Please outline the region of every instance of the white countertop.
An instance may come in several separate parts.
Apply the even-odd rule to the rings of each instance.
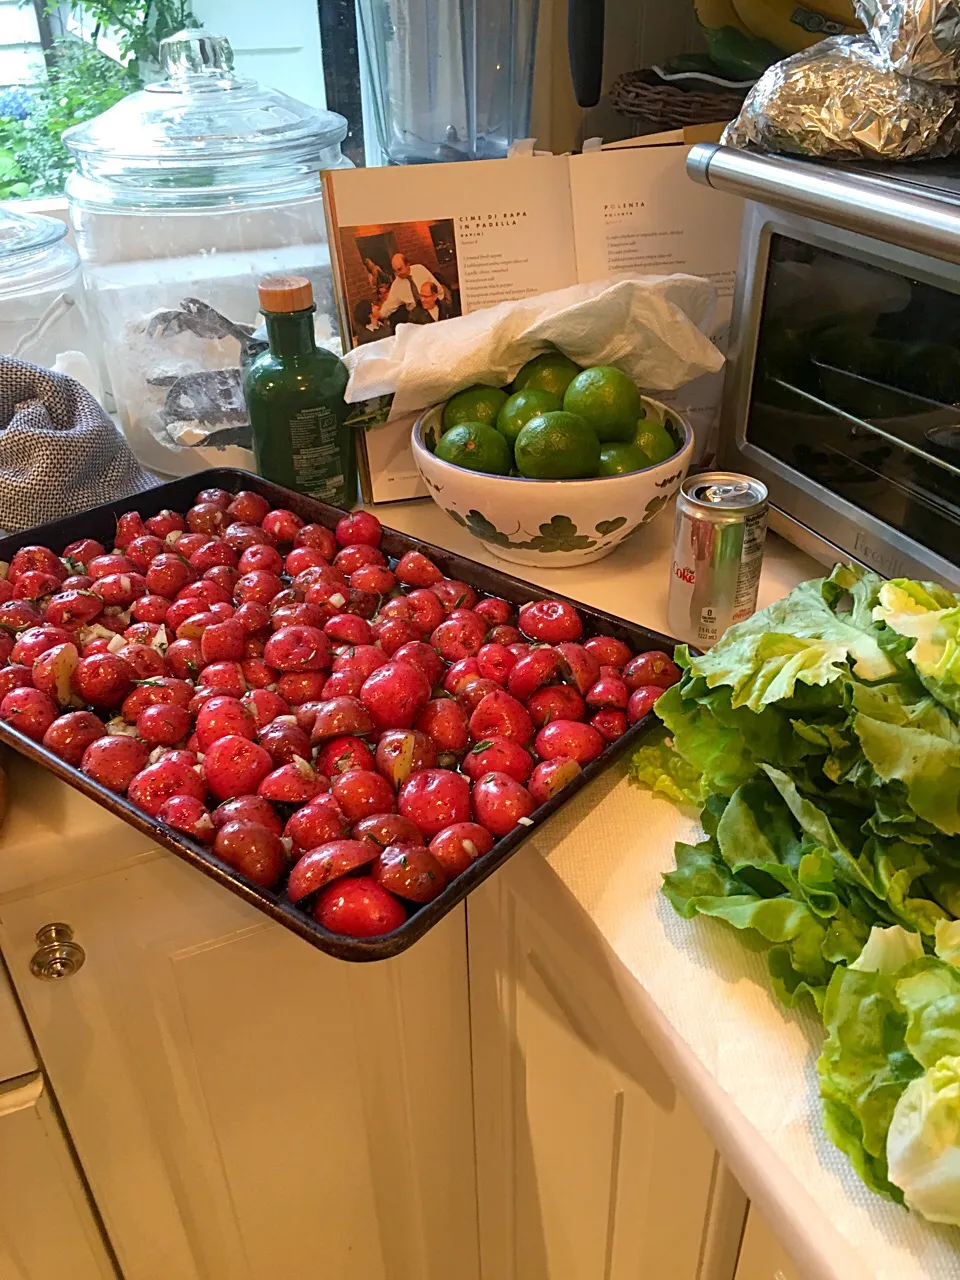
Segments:
[[[867,1191],[821,1131],[814,1064],[823,1033],[814,1015],[782,1009],[771,995],[764,961],[715,921],[682,921],[659,892],[661,873],[673,867],[673,841],[692,835],[696,826],[665,801],[628,785],[621,772],[609,770],[538,830],[510,866],[530,880],[532,900],[552,898],[580,924],[586,916],[595,928],[596,954],[619,994],[618,1014],[631,1019],[697,1112],[720,1153],[752,1200],[756,1201],[807,1280],[959,1280],[960,1237],[956,1231],[935,1228]],[[517,569],[492,555],[429,500],[376,508],[382,523],[666,633],[666,601],[672,521],[669,511],[602,561],[577,569]],[[69,787],[51,787],[47,776],[19,757],[11,757],[12,808],[3,845],[37,850],[33,857],[0,859],[0,900],[17,897],[39,879],[53,884],[70,874],[79,847],[98,873],[119,862],[164,855],[132,829],[116,844],[103,840],[103,812]],[[822,567],[772,534],[768,539],[759,602],[768,604]],[[743,1044],[750,1043],[751,1063],[743,1062]]]
[[[661,873],[673,868],[673,842],[698,838],[696,823],[665,801],[629,785],[621,771],[610,770],[562,809],[548,825],[535,833],[510,867],[529,884],[528,895],[563,910],[558,894],[593,921],[604,971],[620,993],[623,1016],[630,1017],[676,1081],[745,1191],[758,1205],[806,1280],[956,1280],[960,1275],[960,1232],[933,1226],[867,1190],[822,1130],[815,1065],[824,1034],[813,1011],[785,1009],[772,996],[764,956],[748,951],[735,933],[713,920],[682,920],[660,894]],[[669,511],[602,561],[580,568],[545,570],[514,567],[499,560],[431,503],[406,503],[376,509],[385,524],[664,632],[672,520]],[[775,535],[768,536],[758,603],[764,606],[825,569]],[[555,872],[563,887],[544,881],[544,863]]]

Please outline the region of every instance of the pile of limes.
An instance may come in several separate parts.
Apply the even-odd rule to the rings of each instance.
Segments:
[[[678,444],[663,426],[645,417],[640,391],[624,373],[609,365],[583,369],[558,351],[547,351],[524,364],[508,390],[479,385],[458,392],[444,406],[442,418],[443,433],[435,449],[436,456],[455,465],[490,474],[552,480],[614,476],[634,472],[664,461],[678,452]]]

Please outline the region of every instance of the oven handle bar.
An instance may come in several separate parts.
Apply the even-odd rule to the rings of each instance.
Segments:
[[[952,263],[960,263],[960,207],[920,193],[896,188],[888,181],[801,160],[763,156],[713,144],[696,144],[687,155],[687,174],[699,184],[775,207],[792,214],[813,219]]]

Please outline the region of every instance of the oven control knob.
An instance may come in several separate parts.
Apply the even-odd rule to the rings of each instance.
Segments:
[[[73,940],[73,930],[69,925],[62,923],[51,923],[42,927],[36,934],[37,949],[31,958],[30,967],[32,974],[39,979],[54,981],[72,976],[81,968],[85,960],[85,950]]]

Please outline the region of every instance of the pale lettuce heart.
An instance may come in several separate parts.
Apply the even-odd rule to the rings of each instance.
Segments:
[[[889,1177],[904,1193],[906,1204],[929,1221],[960,1226],[960,1057],[943,1057],[922,1076],[910,1082],[897,1102],[888,1131],[886,1149]]]
[[[924,954],[922,942],[919,934],[897,926],[885,928],[874,926],[871,930],[870,936],[860,955],[849,967],[854,970],[890,974],[895,973],[912,960],[921,958]]]

